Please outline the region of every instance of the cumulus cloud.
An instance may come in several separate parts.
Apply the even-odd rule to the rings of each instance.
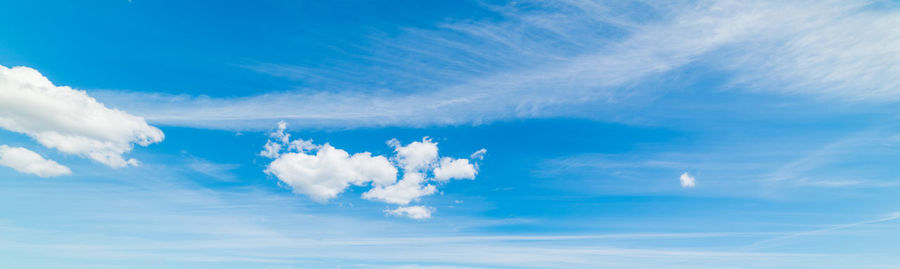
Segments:
[[[680,180],[681,186],[684,188],[691,188],[695,187],[695,178],[688,173],[686,172],[682,174],[681,173]]]
[[[71,171],[68,167],[61,165],[54,161],[46,159],[34,152],[25,148],[17,147],[10,147],[6,145],[0,145],[0,165],[9,167],[19,172],[31,174],[41,177],[52,177],[71,174]]]
[[[404,207],[402,206],[392,210],[385,210],[385,213],[396,216],[403,216],[418,220],[430,218],[434,208],[427,207],[421,206],[408,206]]]
[[[427,137],[404,145],[398,140],[392,139],[386,143],[394,149],[394,156],[389,158],[384,156],[374,156],[368,152],[351,154],[327,143],[319,145],[303,139],[291,140],[286,130],[286,123],[280,122],[276,130],[272,132],[260,155],[274,159],[267,167],[265,172],[274,176],[292,188],[296,193],[305,195],[318,202],[324,202],[336,197],[350,186],[372,186],[369,190],[361,194],[364,199],[405,206],[423,197],[437,192],[437,186],[431,182],[443,183],[453,179],[474,179],[478,169],[470,160],[445,157],[439,159],[438,144]],[[413,218],[429,218],[432,211],[420,206],[399,207],[393,214],[407,216]]]
[[[387,142],[391,147],[394,147],[396,154],[397,163],[403,168],[405,172],[419,172],[429,167],[438,158],[438,150],[437,143],[432,142],[427,136],[421,141],[415,141],[403,147],[398,140],[394,139]]]
[[[416,141],[404,146],[396,139],[389,140],[387,144],[394,148],[396,155],[393,159],[403,171],[403,178],[395,184],[387,186],[376,186],[363,194],[363,198],[371,200],[379,200],[388,203],[405,205],[423,196],[430,195],[436,192],[435,185],[425,184],[426,180],[425,176],[426,170],[432,169],[433,165],[438,157],[438,148],[436,143],[425,137],[420,141]]]
[[[423,174],[419,173],[406,173],[401,180],[394,184],[387,186],[376,186],[367,192],[363,193],[362,197],[369,200],[379,200],[387,203],[405,205],[417,200],[421,197],[433,194],[438,190],[434,185],[427,184]]]
[[[478,169],[467,159],[457,159],[443,156],[438,163],[438,148],[437,143],[426,137],[420,141],[416,141],[404,146],[396,139],[388,140],[388,145],[394,147],[396,155],[394,159],[404,174],[401,180],[395,184],[387,186],[376,186],[362,195],[363,199],[378,200],[388,203],[404,205],[417,200],[421,197],[433,194],[437,191],[436,186],[425,183],[428,181],[445,182],[451,179],[474,179]],[[426,178],[429,171],[433,174],[433,178]]]
[[[306,195],[318,202],[325,202],[341,193],[351,184],[361,186],[371,182],[378,186],[392,183],[396,180],[397,170],[384,156],[372,156],[369,152],[358,153],[351,155],[343,150],[335,148],[328,144],[324,144],[313,155],[305,152],[291,152],[283,154],[269,164],[265,172],[273,175],[293,188],[295,192]]]
[[[134,158],[126,160],[122,155],[132,150],[134,143],[143,146],[162,141],[164,136],[160,130],[147,124],[143,118],[115,109],[107,107],[82,91],[65,86],[56,86],[36,70],[26,67],[18,67],[8,68],[0,65],[0,128],[30,136],[43,146],[56,149],[62,152],[86,157],[114,168],[139,164]]]
[[[454,159],[447,157],[443,157],[438,166],[433,171],[435,180],[442,181],[446,181],[452,179],[474,179],[477,172],[476,167],[471,164],[468,159]]]
[[[285,133],[287,126],[286,122],[280,121],[277,125],[277,129],[270,134],[270,140],[264,145],[264,149],[258,154],[261,156],[271,158],[276,158],[280,155],[283,145],[290,145],[290,135]]]

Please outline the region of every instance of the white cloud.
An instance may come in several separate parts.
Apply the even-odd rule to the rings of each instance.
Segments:
[[[757,19],[753,28],[721,53],[723,62],[713,61],[728,69],[736,71],[739,81],[761,91],[829,97],[844,101],[900,101],[900,81],[895,79],[900,70],[900,28],[894,26],[900,24],[900,12],[897,8],[878,9],[870,7],[879,4],[875,1],[846,1],[794,1],[776,4],[749,2],[733,5],[735,9],[743,7],[754,9]]]
[[[62,152],[86,157],[114,168],[138,164],[137,160],[123,158],[123,154],[131,151],[134,144],[145,146],[162,141],[164,136],[160,130],[147,124],[144,119],[119,110],[106,107],[83,91],[76,90],[66,86],[56,86],[36,70],[26,67],[7,68],[0,65],[0,128],[30,136],[43,146],[56,149]]]
[[[361,186],[371,182],[379,186],[392,183],[396,180],[397,170],[384,156],[373,156],[367,152],[350,155],[346,151],[334,148],[330,144],[325,144],[313,154],[309,154],[302,152],[291,152],[282,154],[267,166],[266,172],[273,175],[293,188],[295,192],[304,194],[317,201],[324,202],[335,197],[346,189],[350,184]]]
[[[364,186],[371,184],[372,188],[362,194],[361,198],[393,204],[405,205],[437,192],[437,187],[429,182],[434,181],[445,182],[451,179],[474,179],[478,169],[469,160],[444,157],[438,162],[438,145],[427,137],[403,146],[397,139],[388,140],[387,144],[394,148],[395,155],[390,159],[383,156],[374,156],[369,152],[358,153],[351,155],[344,150],[335,148],[329,144],[317,145],[305,140],[290,140],[290,135],[285,133],[286,123],[280,122],[278,128],[274,131],[260,155],[274,158],[265,171],[288,185],[297,193],[306,195],[316,201],[323,202],[336,197],[351,185]],[[397,179],[402,170],[402,178]],[[419,211],[415,216],[423,216]],[[429,174],[435,175],[429,179]]]
[[[395,148],[397,162],[404,171],[408,173],[413,172],[419,172],[431,166],[437,159],[438,155],[438,150],[437,143],[433,142],[426,136],[421,142],[417,141],[411,143],[403,147],[398,140],[394,139],[387,142],[390,146]]]
[[[690,174],[686,172],[682,174],[681,173],[680,180],[681,186],[684,188],[691,188],[695,187],[695,179],[693,176],[689,175]]]
[[[297,66],[265,64],[250,67],[256,71],[299,80],[314,77],[323,82],[321,87],[294,93],[274,93],[232,99],[156,94],[105,93],[104,99],[138,111],[155,121],[167,124],[224,128],[264,128],[260,120],[283,118],[295,123],[322,126],[371,126],[396,125],[411,126],[480,123],[511,118],[528,118],[565,115],[617,120],[624,117],[614,112],[662,95],[651,88],[634,89],[634,85],[660,78],[665,79],[667,73],[702,64],[703,68],[726,71],[749,90],[834,97],[850,100],[883,101],[900,101],[900,83],[895,78],[900,68],[900,34],[898,10],[867,8],[873,1],[695,1],[676,3],[646,3],[638,10],[623,10],[621,5],[587,2],[536,2],[520,6],[512,5],[494,9],[502,19],[487,21],[463,21],[440,25],[433,30],[411,29],[395,38],[372,41],[379,50],[371,52],[377,67],[362,65],[339,66],[325,70]],[[333,89],[361,88],[357,93]]]
[[[45,159],[37,153],[27,149],[19,147],[10,147],[6,145],[0,145],[0,165],[9,167],[19,172],[31,174],[41,177],[52,177],[71,174],[71,171],[68,167],[61,165],[54,161]]]
[[[483,160],[487,150],[483,148],[479,150],[470,155],[470,159],[477,160]]]
[[[424,219],[430,218],[434,208],[427,207],[421,206],[402,206],[392,210],[385,210],[385,213],[396,216],[405,216],[410,218],[419,220]]]
[[[277,124],[277,128],[274,132],[270,133],[270,137],[273,140],[269,140],[264,146],[264,150],[259,153],[260,156],[271,158],[276,158],[280,155],[283,145],[290,145],[290,135],[285,133],[288,124],[283,121],[279,121]]]
[[[447,157],[443,157],[438,166],[433,171],[434,179],[438,181],[446,181],[452,179],[474,179],[477,173],[476,168],[470,163],[468,159],[454,159]]]
[[[364,193],[362,197],[371,200],[378,200],[388,203],[404,205],[417,200],[421,197],[433,194],[438,190],[435,186],[426,183],[428,170],[435,176],[431,180],[443,182],[452,178],[463,179],[474,179],[475,169],[467,159],[457,159],[446,157],[441,158],[441,163],[437,163],[438,153],[437,143],[426,137],[419,141],[415,141],[403,147],[397,139],[388,140],[388,145],[394,147],[396,155],[395,159],[399,167],[403,169],[404,174],[402,179],[395,184],[387,186],[377,186]]]
[[[434,194],[437,190],[435,186],[430,184],[425,184],[425,179],[423,174],[419,173],[406,173],[401,180],[395,184],[387,186],[376,186],[367,192],[363,193],[362,197],[369,200],[379,200],[387,203],[405,205],[417,200],[423,196]]]

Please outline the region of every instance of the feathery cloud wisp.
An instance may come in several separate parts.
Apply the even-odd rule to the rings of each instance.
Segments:
[[[668,74],[695,64],[730,73],[730,80],[750,91],[767,91],[791,95],[798,94],[844,100],[879,102],[900,100],[900,88],[894,79],[900,59],[900,33],[896,9],[877,11],[866,8],[870,1],[802,1],[707,1],[641,5],[641,14],[656,14],[649,17],[628,17],[634,12],[614,12],[621,8],[598,3],[533,3],[524,9],[515,5],[496,8],[502,20],[466,21],[444,24],[432,30],[408,29],[399,37],[377,39],[371,62],[349,64],[329,70],[313,70],[299,66],[264,64],[249,67],[256,71],[301,80],[312,75],[326,82],[309,89],[236,98],[218,98],[177,95],[109,92],[99,93],[102,99],[138,111],[155,122],[164,124],[224,128],[266,128],[275,118],[309,126],[412,126],[479,123],[504,119],[556,116],[617,117],[603,112],[627,108],[645,97],[659,96],[657,89],[635,85],[678,76]],[[392,81],[387,89],[371,87],[384,80]],[[597,106],[576,107],[584,104],[603,104],[599,112]],[[295,104],[300,102],[306,104],[299,110]],[[416,77],[405,75],[415,69]]]

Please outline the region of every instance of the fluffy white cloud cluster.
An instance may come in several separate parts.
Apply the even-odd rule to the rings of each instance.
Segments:
[[[54,161],[45,159],[37,153],[27,149],[19,147],[10,147],[6,145],[0,145],[0,165],[9,167],[19,172],[31,174],[41,177],[52,177],[71,174],[71,171],[68,167],[61,165]]]
[[[374,156],[368,152],[350,154],[344,150],[335,148],[329,144],[318,145],[306,140],[291,140],[289,134],[285,133],[286,123],[280,122],[259,155],[274,159],[267,167],[265,171],[288,185],[297,193],[306,195],[318,202],[324,202],[337,196],[351,185],[362,186],[372,185],[371,189],[362,194],[363,199],[380,201],[403,206],[388,212],[392,215],[405,216],[416,219],[429,218],[432,210],[421,206],[405,206],[423,196],[434,194],[437,190],[436,186],[430,182],[446,182],[452,179],[474,179],[477,173],[477,167],[469,159],[439,158],[437,144],[425,136],[422,140],[403,145],[395,138],[386,143],[394,148],[395,156],[389,158],[382,156]],[[481,159],[486,151],[482,149],[472,155],[473,159]]]
[[[162,141],[164,136],[160,130],[147,124],[143,118],[115,109],[108,108],[82,91],[65,86],[56,86],[36,70],[26,67],[18,67],[8,68],[0,65],[0,128],[30,136],[42,145],[67,153],[86,157],[114,168],[139,164],[134,158],[126,160],[122,155],[132,150],[135,143],[144,146]]]

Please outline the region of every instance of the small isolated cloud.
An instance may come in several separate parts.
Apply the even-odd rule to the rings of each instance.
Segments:
[[[385,213],[395,216],[403,216],[418,220],[430,218],[434,208],[427,207],[423,206],[402,206],[392,210],[385,210]]]
[[[688,173],[686,172],[682,174],[681,173],[680,180],[681,186],[684,188],[691,188],[695,187],[695,178]]]
[[[487,150],[483,148],[479,150],[470,155],[470,159],[477,160],[483,160]]]
[[[126,160],[122,155],[132,150],[134,143],[143,146],[162,141],[164,136],[161,130],[147,124],[143,118],[115,109],[108,108],[82,91],[65,86],[56,86],[36,70],[26,67],[18,67],[8,68],[0,65],[0,128],[30,136],[42,145],[66,153],[82,156],[115,168],[139,164],[134,158]]]
[[[437,192],[437,186],[431,182],[447,182],[452,179],[474,179],[477,173],[477,168],[470,160],[445,157],[439,158],[437,143],[426,137],[421,140],[404,145],[394,138],[386,143],[394,149],[394,156],[389,158],[384,156],[374,156],[368,152],[351,154],[344,150],[336,148],[327,143],[318,145],[306,140],[290,140],[290,134],[285,133],[286,127],[285,122],[280,122],[277,129],[270,134],[270,138],[259,155],[274,159],[267,167],[265,172],[274,176],[291,187],[296,193],[305,195],[318,202],[325,202],[336,197],[350,186],[372,186],[369,190],[361,194],[364,199],[405,206],[423,197]],[[413,213],[403,213],[411,218],[426,218],[431,215],[429,210],[427,214],[422,214],[419,208]],[[420,206],[398,207],[399,212]]]
[[[34,152],[25,148],[17,147],[10,147],[6,145],[0,145],[0,165],[9,167],[21,173],[26,173],[35,175],[41,177],[53,177],[72,174],[68,167],[61,165],[54,161],[46,159]]]
[[[441,159],[439,164],[433,171],[434,179],[438,181],[447,181],[453,178],[458,179],[474,179],[477,173],[476,167],[471,164],[468,159],[454,159],[447,157]]]

